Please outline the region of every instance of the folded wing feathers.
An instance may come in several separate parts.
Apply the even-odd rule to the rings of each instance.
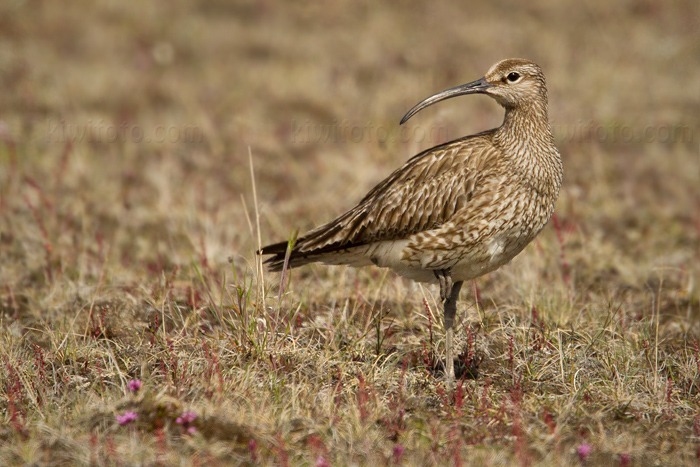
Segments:
[[[496,151],[484,151],[489,142],[483,133],[433,148],[417,155],[375,187],[352,209],[336,219],[309,232],[298,239],[290,256],[289,267],[295,267],[316,261],[325,261],[331,253],[334,258],[357,247],[380,241],[401,239],[422,231],[433,229],[448,221],[458,211],[466,206],[470,196],[470,192],[478,182],[479,168],[483,168],[485,161],[478,161],[473,158],[493,158]],[[257,253],[274,255],[265,262],[273,271],[282,269],[288,242],[280,242],[263,248]]]

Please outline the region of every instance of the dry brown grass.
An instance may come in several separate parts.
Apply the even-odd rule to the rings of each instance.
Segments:
[[[579,465],[581,445],[590,446],[589,465],[675,465],[696,463],[700,447],[699,374],[700,186],[697,2],[535,2],[525,6],[488,4],[343,2],[296,7],[264,2],[60,2],[9,0],[0,6],[0,465]],[[477,379],[466,379],[454,392],[445,389],[436,366],[444,350],[435,290],[399,279],[383,270],[310,267],[296,270],[282,295],[278,275],[256,273],[257,208],[263,241],[274,241],[334,217],[411,155],[438,142],[498,125],[503,111],[487,98],[474,97],[430,108],[402,134],[396,123],[407,109],[432,92],[478,78],[494,61],[515,55],[541,64],[549,80],[551,118],[565,163],[565,182],[554,223],[512,264],[466,288],[458,314],[458,341]],[[186,410],[197,413],[192,434],[177,420]],[[254,162],[258,204],[253,201],[248,149]],[[138,419],[121,427],[115,416],[134,411]],[[144,382],[139,392],[128,390],[132,378]],[[354,127],[366,128],[359,139],[350,133]],[[326,139],[328,124],[341,133]]]

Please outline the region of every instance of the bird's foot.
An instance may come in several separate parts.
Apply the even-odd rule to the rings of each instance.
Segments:
[[[442,269],[438,270],[434,270],[434,274],[438,280],[440,288],[440,301],[445,302],[450,296],[452,290],[453,282],[450,271],[450,269]]]

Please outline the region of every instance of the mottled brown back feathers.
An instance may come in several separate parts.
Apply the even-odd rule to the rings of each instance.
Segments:
[[[454,141],[425,151],[415,156],[374,188],[352,209],[331,222],[314,229],[298,239],[291,254],[290,266],[294,267],[314,261],[313,257],[377,242],[403,239],[420,232],[437,228],[450,220],[455,213],[467,206],[480,177],[487,176],[489,169],[497,165],[498,152],[493,150],[492,142],[493,130],[488,132]],[[266,261],[271,270],[281,270],[288,242],[281,242],[262,248],[261,253],[275,255]]]

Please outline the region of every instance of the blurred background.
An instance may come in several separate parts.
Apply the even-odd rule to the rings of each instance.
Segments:
[[[351,207],[366,191],[417,152],[445,141],[500,125],[504,111],[485,95],[462,98],[428,108],[402,127],[397,124],[404,113],[427,95],[481,77],[495,61],[521,56],[539,63],[548,78],[551,120],[565,165],[565,181],[557,212],[568,238],[582,257],[632,274],[641,267],[646,275],[655,267],[689,268],[698,255],[699,212],[700,50],[697,1],[629,1],[531,2],[322,2],[303,5],[271,1],[175,0],[144,2],[7,0],[0,5],[0,185],[2,230],[0,282],[17,283],[45,273],[47,260],[81,278],[95,273],[95,257],[123,266],[124,280],[146,265],[183,264],[195,256],[217,264],[231,257],[249,265],[256,240],[250,159],[254,166],[263,242],[276,241],[330,219]]]

